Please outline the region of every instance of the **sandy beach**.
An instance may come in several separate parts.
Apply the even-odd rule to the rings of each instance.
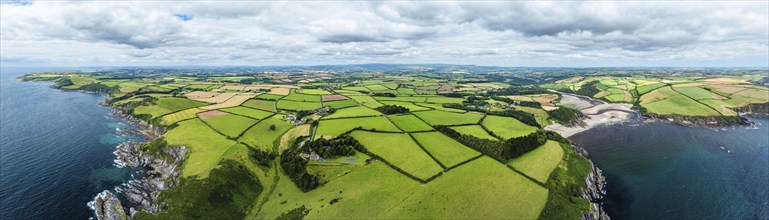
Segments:
[[[633,105],[625,103],[608,103],[603,101],[576,95],[561,93],[563,96],[560,102],[560,105],[571,106],[581,111],[587,118],[583,119],[584,124],[571,127],[556,123],[545,127],[545,129],[554,131],[565,137],[569,137],[573,135],[600,125],[607,125],[619,123],[627,121],[631,119],[639,117],[638,113],[631,109]]]

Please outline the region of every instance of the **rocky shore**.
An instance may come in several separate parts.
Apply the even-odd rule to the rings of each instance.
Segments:
[[[602,201],[606,193],[605,188],[606,181],[600,169],[593,162],[589,160],[593,168],[586,178],[586,187],[581,192],[581,197],[589,200],[591,204],[591,208],[589,212],[583,213],[582,218],[586,220],[609,220],[610,218],[604,210],[602,206]],[[580,146],[575,144],[571,144],[572,149],[578,154],[587,158],[588,154],[587,150]]]
[[[164,205],[157,202],[161,191],[178,185],[180,180],[181,170],[179,166],[186,157],[187,149],[182,146],[170,146],[161,151],[150,155],[146,154],[140,149],[142,144],[150,142],[162,137],[164,132],[163,128],[152,125],[123,113],[119,108],[109,105],[104,101],[100,103],[113,109],[113,115],[120,117],[138,129],[126,129],[120,131],[129,134],[145,136],[145,142],[129,142],[118,145],[112,154],[116,154],[115,165],[119,167],[140,167],[145,169],[139,171],[140,177],[129,181],[121,186],[115,188],[115,192],[122,195],[129,204],[122,205],[118,196],[106,190],[96,196],[94,201],[88,204],[94,210],[97,220],[128,219],[138,211],[156,212],[161,210]]]

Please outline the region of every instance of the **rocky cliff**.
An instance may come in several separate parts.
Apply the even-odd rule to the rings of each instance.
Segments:
[[[591,202],[591,209],[589,212],[583,213],[583,219],[588,220],[609,220],[610,218],[607,213],[603,210],[602,203],[605,193],[605,176],[602,175],[602,171],[591,161],[592,169],[586,178],[586,187],[581,190],[581,197],[587,199]],[[577,154],[587,157],[588,155],[587,151],[583,148],[573,143],[571,146]]]

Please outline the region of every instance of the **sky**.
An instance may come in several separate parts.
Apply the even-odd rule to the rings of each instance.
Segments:
[[[769,67],[769,1],[735,2],[571,2],[567,1],[551,2],[451,2],[447,1],[393,2],[275,2],[137,1],[95,1],[73,2],[51,1],[2,1],[0,5],[0,66],[145,66],[168,65],[311,65],[385,63],[432,63],[510,66],[596,67],[611,66],[731,66]]]

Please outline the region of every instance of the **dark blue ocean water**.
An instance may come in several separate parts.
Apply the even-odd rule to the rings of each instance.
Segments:
[[[77,92],[65,92],[55,89],[49,88],[50,83],[28,82],[16,82],[15,78],[25,73],[44,69],[14,68],[2,68],[0,79],[0,219],[87,219],[93,215],[86,205],[99,191],[112,189],[129,179],[131,174],[131,170],[117,168],[112,164],[115,157],[112,153],[118,144],[134,137],[120,135],[116,128],[131,126],[112,116],[109,109],[97,104],[104,96]]]
[[[605,204],[610,217],[617,219],[769,219],[769,119],[749,118],[758,124],[756,129],[743,128],[715,129],[687,127],[666,123],[647,123],[635,126],[620,125],[597,128],[575,135],[571,139],[585,147],[589,151],[590,157],[604,172],[607,177],[607,196]]]

